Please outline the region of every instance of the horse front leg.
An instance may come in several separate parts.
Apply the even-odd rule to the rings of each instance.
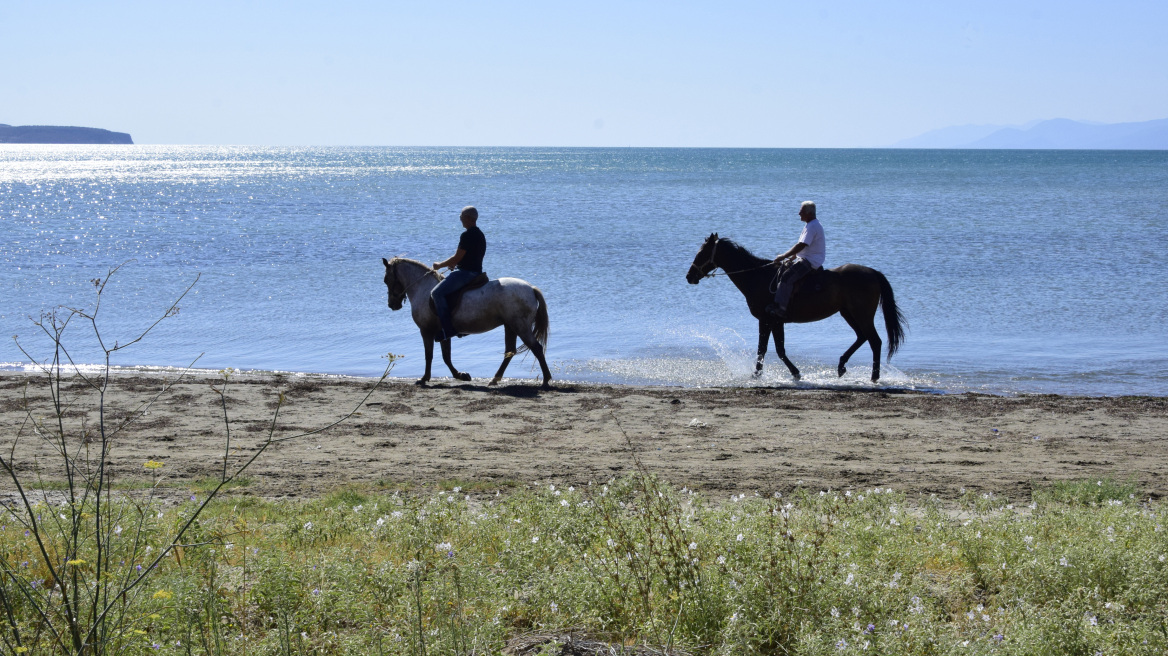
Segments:
[[[759,324],[759,337],[756,363],[753,377],[758,378],[762,376],[764,365],[764,361],[767,350],[767,346],[771,333],[771,329],[770,325],[760,319]]]
[[[424,351],[425,369],[424,376],[415,383],[419,385],[426,385],[431,378],[431,369],[433,354],[433,336],[423,331],[422,336],[424,343]]]
[[[451,339],[441,342],[441,349],[443,360],[451,372],[453,378],[463,381],[471,381],[471,377],[469,373],[463,372],[459,372],[452,363],[451,356]]]
[[[487,384],[494,387],[501,379],[516,351],[517,333],[509,327],[505,326],[505,351],[504,358],[493,379]]]
[[[788,368],[795,381],[801,380],[801,375],[797,367],[790,361],[785,352],[785,343],[784,324],[779,323],[774,326],[772,331],[777,355]]]

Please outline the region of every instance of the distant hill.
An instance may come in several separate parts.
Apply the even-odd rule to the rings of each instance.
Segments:
[[[12,126],[0,123],[0,143],[39,144],[134,144],[130,134],[95,128],[64,126]]]
[[[998,126],[960,126],[936,130],[893,144],[894,148],[1014,149],[1104,149],[1127,150],[1168,150],[1168,119],[1129,123],[1107,124],[1084,123],[1067,119],[1052,119],[1020,127]]]

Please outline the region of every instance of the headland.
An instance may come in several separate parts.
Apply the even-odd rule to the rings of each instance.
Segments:
[[[99,145],[116,144],[134,144],[130,134],[97,128],[66,126],[44,126],[40,125],[24,126],[14,126],[0,123],[0,144],[95,144]]]

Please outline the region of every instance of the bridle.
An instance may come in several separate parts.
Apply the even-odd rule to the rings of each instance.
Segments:
[[[439,273],[433,269],[427,269],[424,273],[419,276],[412,282],[407,285],[401,283],[398,278],[397,271],[398,262],[391,263],[393,284],[402,287],[400,294],[403,298],[408,296],[409,291],[428,275]],[[391,295],[395,295],[391,286],[389,291]]]
[[[775,266],[774,262],[768,262],[757,266],[735,271],[725,271],[721,274],[715,273],[712,267],[708,273],[703,274],[701,269],[706,266],[714,264],[718,245],[721,240],[721,237],[715,240],[708,260],[700,266],[691,263],[690,267],[702,275],[702,279],[711,277],[715,277],[719,275],[728,276],[735,274],[752,271],[769,267]]]
[[[699,267],[691,262],[690,269],[695,269],[703,278],[712,277],[715,275],[713,271],[714,266],[709,272],[705,273],[702,272],[702,268],[714,264],[718,243],[722,240],[718,237],[714,242],[708,260]]]

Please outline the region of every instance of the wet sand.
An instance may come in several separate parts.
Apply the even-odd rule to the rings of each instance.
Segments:
[[[248,470],[248,484],[234,492],[272,497],[313,497],[347,484],[407,487],[453,484],[480,491],[533,484],[581,485],[631,472],[637,458],[647,469],[674,482],[717,498],[734,493],[887,487],[915,495],[960,496],[962,488],[1024,500],[1034,486],[1058,480],[1104,477],[1135,478],[1152,497],[1168,494],[1168,399],[1160,397],[1093,398],[1052,396],[938,395],[897,391],[752,388],[695,389],[558,383],[553,391],[541,391],[535,382],[507,382],[496,388],[438,378],[426,387],[390,378],[362,402],[376,380],[304,376],[240,376],[227,387],[233,463],[251,455],[265,439],[280,391],[287,395],[274,435],[281,437],[325,426],[358,407],[356,415],[329,431],[274,444]],[[215,377],[187,377],[158,398],[144,416],[116,432],[110,465],[116,483],[149,479],[144,461],[162,461],[167,484],[182,487],[218,473],[227,434]],[[19,434],[14,460],[25,479],[32,480],[35,455],[45,480],[55,479],[51,450],[31,432],[25,411],[25,389],[32,417],[51,418],[52,411],[43,377],[10,372],[0,375],[0,433],[5,456]],[[159,392],[164,376],[125,374],[114,377],[107,399],[107,428]],[[78,378],[65,384],[71,405],[65,414],[68,431],[79,441],[86,430],[92,440],[99,436],[95,397]],[[12,491],[12,482],[4,479],[0,490]]]

